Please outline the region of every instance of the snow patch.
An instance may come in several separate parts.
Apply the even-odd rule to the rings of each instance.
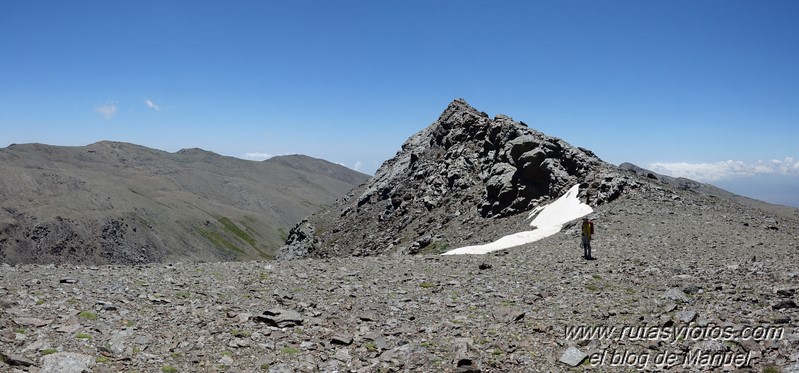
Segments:
[[[493,242],[487,244],[463,247],[445,252],[441,255],[474,254],[482,254],[530,243],[552,235],[559,232],[565,223],[589,214],[594,211],[590,206],[580,201],[578,197],[579,191],[579,184],[573,186],[562,196],[548,205],[534,209],[527,218],[532,220],[530,224],[534,230],[520,232],[505,236]]]

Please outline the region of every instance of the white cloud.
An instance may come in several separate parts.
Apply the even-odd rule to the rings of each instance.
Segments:
[[[363,164],[361,161],[356,161],[353,167],[354,170],[359,172]]]
[[[786,157],[781,160],[775,159],[768,161],[759,161],[752,163],[741,161],[730,160],[710,163],[689,163],[685,162],[665,163],[653,163],[648,166],[653,171],[670,176],[679,177],[685,177],[699,181],[706,182],[759,175],[773,174],[799,176],[799,160],[792,157]]]
[[[249,152],[244,155],[244,159],[255,160],[260,161],[268,159],[274,156],[274,155],[266,153],[260,152]]]
[[[117,111],[117,107],[116,103],[109,103],[95,108],[94,110],[102,115],[106,120],[110,119],[114,117]]]
[[[145,98],[144,102],[146,106],[156,111],[160,111],[161,110],[160,106],[153,102],[152,100]]]

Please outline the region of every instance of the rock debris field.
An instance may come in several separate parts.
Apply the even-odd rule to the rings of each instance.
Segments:
[[[0,265],[0,371],[7,372],[434,372],[505,372],[643,370],[652,371],[799,371],[799,342],[797,296],[799,285],[799,243],[796,217],[774,217],[765,212],[680,191],[655,190],[644,198],[626,194],[611,204],[598,207],[592,215],[597,227],[593,247],[597,260],[582,260],[576,223],[567,224],[561,233],[531,244],[486,255],[448,256],[394,256],[283,261],[154,264],[138,266]],[[673,339],[661,334],[638,339],[567,334],[580,326],[631,327],[663,331],[684,328],[770,331],[755,338],[684,335]]]

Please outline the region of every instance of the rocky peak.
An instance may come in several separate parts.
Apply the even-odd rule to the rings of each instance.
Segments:
[[[377,171],[373,180],[359,198],[358,206],[398,197],[397,193],[415,190],[435,200],[447,194],[456,194],[468,189],[483,193],[478,209],[482,217],[504,217],[528,210],[534,201],[559,196],[576,183],[584,181],[590,172],[603,166],[603,162],[592,153],[576,148],[557,138],[550,137],[504,115],[498,115],[492,120],[483,112],[479,112],[461,98],[450,103],[438,120],[406,141],[400,152]]]
[[[333,207],[339,214],[328,213],[325,217],[311,218],[309,225],[320,219],[319,223],[336,228],[329,230],[321,230],[317,256],[346,254],[371,255],[395,250],[412,253],[437,241],[453,244],[462,242],[463,228],[470,233],[474,227],[488,227],[498,224],[497,220],[528,211],[563,194],[573,185],[583,182],[582,197],[594,205],[604,203],[618,196],[622,188],[611,165],[604,163],[591,152],[571,145],[560,139],[548,136],[504,115],[497,115],[494,119],[472,107],[461,98],[451,102],[436,121],[407,140],[398,153],[379,168],[370,182]],[[340,239],[346,239],[351,249],[329,247]],[[488,237],[473,237],[472,241],[485,241]],[[292,244],[295,248],[299,241],[293,238]],[[311,257],[315,249],[308,249]]]

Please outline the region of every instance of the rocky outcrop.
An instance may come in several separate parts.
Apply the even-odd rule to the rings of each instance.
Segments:
[[[593,205],[600,205],[618,197],[627,186],[635,186],[629,175],[602,161],[586,149],[575,147],[558,138],[548,136],[504,115],[492,118],[468,105],[463,99],[452,102],[435,122],[406,141],[396,156],[384,163],[369,183],[353,192],[330,209],[314,216],[301,224],[321,227],[313,237],[307,235],[307,226],[290,237],[278,258],[321,257],[341,255],[373,255],[387,253],[437,252],[454,245],[480,242],[497,238],[497,233],[516,227],[522,219],[507,220],[561,195],[574,185],[582,183],[581,197]],[[311,240],[311,244],[303,245],[302,240]]]
[[[373,204],[390,199],[393,206],[409,200],[405,195],[409,192],[417,193],[409,197],[422,197],[422,202],[428,207],[436,207],[446,194],[474,194],[480,215],[484,217],[503,217],[527,210],[532,201],[545,197],[557,197],[602,163],[599,159],[556,138],[547,136],[503,115],[499,115],[492,120],[485,113],[479,112],[462,100],[454,100],[436,122],[407,141],[395,158],[387,162],[377,172],[372,182],[358,199],[358,205]]]
[[[306,220],[302,221],[290,230],[286,244],[278,253],[276,259],[286,260],[303,258],[308,256],[318,249],[319,245],[319,240],[315,235],[315,228]]]

